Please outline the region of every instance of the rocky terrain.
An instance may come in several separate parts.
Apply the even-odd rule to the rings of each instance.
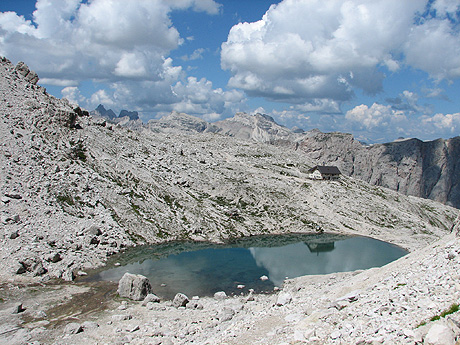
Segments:
[[[128,128],[89,113],[76,106],[48,95],[45,89],[37,85],[38,77],[23,64],[13,65],[4,57],[0,62],[0,208],[2,245],[0,249],[0,315],[3,319],[0,340],[9,343],[153,343],[245,344],[250,343],[363,343],[375,341],[393,343],[413,343],[432,329],[433,323],[417,328],[419,323],[449,308],[459,300],[458,276],[460,257],[459,240],[453,225],[459,210],[434,201],[408,196],[346,176],[337,181],[312,181],[307,178],[307,170],[317,161],[305,154],[306,149],[288,149],[294,132],[283,132],[283,145],[272,146],[223,133],[220,127],[186,115],[174,113],[167,118],[144,125],[127,121]],[[168,301],[143,305],[114,297],[112,287],[79,283],[53,284],[55,278],[70,281],[87,270],[104,264],[107,258],[129,246],[181,239],[185,240],[222,242],[236,237],[295,232],[324,232],[366,235],[405,247],[415,253],[381,269],[316,277],[305,277],[286,282],[280,293],[232,298],[205,298],[178,308]],[[458,313],[452,312],[450,321],[443,317],[440,323],[454,337],[458,336]],[[272,119],[260,115],[260,123],[273,123]],[[250,139],[244,126],[237,131]],[[262,130],[258,135],[265,142],[267,137]],[[339,298],[354,290],[353,296]]]
[[[460,157],[460,137],[423,142],[417,139],[402,139],[391,143],[370,145],[363,144],[347,133],[323,133],[316,129],[305,131],[298,129],[289,129],[278,124],[269,116],[261,114],[251,115],[243,113],[237,113],[234,117],[210,124],[198,119],[188,121],[182,114],[174,114],[164,119],[157,121],[153,120],[148,123],[149,128],[167,127],[174,123],[174,128],[182,128],[190,131],[219,133],[236,138],[274,145],[299,151],[303,153],[303,160],[316,164],[337,165],[343,174],[357,178],[374,185],[389,188],[404,194],[435,200],[460,209],[460,165],[458,157]],[[122,124],[134,127],[135,123],[129,124],[126,121]]]

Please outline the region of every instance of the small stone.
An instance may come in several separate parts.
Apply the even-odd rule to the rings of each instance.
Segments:
[[[227,294],[223,291],[219,291],[214,294],[214,298],[220,300],[226,299],[227,298]]]
[[[126,328],[126,332],[127,331],[131,333],[133,333],[139,330],[140,330],[140,326],[136,324],[137,325],[131,325]]]
[[[65,334],[70,335],[77,334],[81,332],[83,332],[83,328],[80,324],[73,322],[68,324],[67,324],[65,328]]]
[[[59,253],[53,253],[55,254],[51,254],[45,259],[49,262],[56,263],[62,260],[62,259]]]
[[[27,309],[24,308],[22,303],[18,303],[20,304],[15,305],[12,310],[12,314],[18,314],[23,312]]]
[[[267,281],[269,279],[268,276],[264,275],[260,277],[260,280],[263,281]]]
[[[144,299],[142,303],[142,306],[146,306],[149,302],[155,303],[159,303],[160,302],[160,298],[154,294],[148,294]]]
[[[341,332],[339,331],[335,331],[330,334],[331,339],[335,340],[336,339],[340,338],[341,336]]]
[[[100,325],[95,322],[91,321],[86,321],[81,324],[83,325],[81,325],[84,330],[93,330],[98,328],[99,326]]]
[[[253,301],[254,301],[253,290],[251,289],[252,291],[249,291],[249,293],[246,299],[246,302]]]
[[[246,286],[242,284],[238,284],[237,287],[237,289],[244,289],[245,287]]]
[[[185,307],[186,305],[189,301],[188,297],[184,294],[180,293],[177,293],[174,298],[173,302],[173,306],[177,308],[181,307]]]
[[[11,239],[15,239],[19,237],[19,231],[17,230],[15,231],[14,231],[10,234],[9,238]]]
[[[13,268],[13,272],[16,274],[22,274],[26,273],[26,268],[23,263],[19,262],[17,262]]]
[[[113,315],[112,318],[113,321],[122,321],[131,320],[132,318],[132,316],[128,314],[119,314],[117,315]]]
[[[456,253],[452,251],[447,254],[447,259],[450,260],[451,260],[455,259],[456,255]]]
[[[10,193],[5,193],[5,196],[11,199],[15,199],[19,200],[23,198],[22,197],[20,194]]]

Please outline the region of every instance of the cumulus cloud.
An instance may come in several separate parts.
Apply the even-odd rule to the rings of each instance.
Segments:
[[[86,101],[86,97],[82,96],[78,88],[76,87],[65,87],[61,92],[62,96],[67,99],[70,103],[78,105],[79,104],[81,104]]]
[[[458,1],[446,0],[429,1],[425,0],[402,1],[396,0],[357,0],[353,1],[337,0],[324,1],[314,0],[285,0],[277,5],[272,5],[260,21],[249,23],[240,23],[231,29],[227,41],[222,44],[221,61],[222,67],[233,73],[228,85],[245,90],[249,95],[262,96],[275,101],[286,101],[299,104],[326,99],[341,103],[352,98],[356,87],[371,95],[381,91],[384,75],[381,71],[383,67],[394,73],[403,66],[410,65],[428,72],[435,79],[460,77],[460,34],[451,18],[458,13]],[[425,10],[433,14],[423,16]],[[436,10],[434,14],[430,7]]]
[[[146,107],[150,110],[168,110],[188,104],[197,114],[211,114],[221,111],[228,99],[242,99],[242,92],[224,92],[220,89],[212,90],[212,86],[205,81],[196,82],[192,79],[185,79],[185,73],[180,66],[174,66],[172,59],[168,57],[171,51],[179,47],[184,41],[171,21],[169,14],[173,10],[184,10],[189,9],[210,14],[219,14],[222,6],[213,0],[129,0],[129,7],[125,2],[110,0],[95,0],[88,2],[80,0],[38,0],[32,20],[27,20],[13,12],[0,13],[0,54],[14,61],[24,60],[41,76],[41,82],[66,87],[61,93],[71,101],[84,101],[89,108],[101,103],[119,108],[140,109]],[[76,87],[84,80],[91,80],[111,86],[103,89],[84,99]],[[201,59],[204,50],[198,48],[188,59]],[[209,106],[204,111],[206,99],[201,97],[211,97]]]
[[[407,120],[404,112],[392,109],[392,107],[375,103],[370,107],[364,104],[355,107],[347,112],[345,116],[346,119],[354,123],[357,128],[370,130],[371,129],[393,127],[394,124],[403,122]]]
[[[423,139],[433,139],[433,137],[442,137],[447,138],[460,135],[460,113],[448,114],[423,115],[417,118],[418,125],[414,126],[414,118],[411,118],[410,111],[396,110],[392,107],[375,103],[370,107],[363,105],[357,106],[346,113],[345,118],[357,133],[366,133],[368,139],[374,141],[379,137],[390,138],[395,139],[400,136],[409,137],[417,137]]]
[[[209,120],[217,120],[218,118],[217,114],[233,115],[235,110],[233,106],[239,104],[244,101],[244,96],[242,92],[234,90],[228,91],[224,91],[220,88],[214,89],[211,82],[203,78],[199,80],[194,77],[189,77],[186,82],[179,82],[172,88],[173,92],[181,101],[174,104],[174,110],[191,114],[201,114],[205,118]]]
[[[423,125],[431,129],[433,133],[439,133],[439,132],[447,134],[450,136],[455,135],[460,135],[460,113],[448,114],[444,114],[438,113],[431,117],[427,116],[422,117],[422,121]]]

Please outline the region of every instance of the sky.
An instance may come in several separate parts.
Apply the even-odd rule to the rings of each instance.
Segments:
[[[416,137],[423,140],[460,136],[460,0],[278,0],[128,0],[0,0],[0,54],[15,63],[23,61],[40,76],[39,84],[47,88],[49,93],[91,110],[101,104],[118,112],[122,109],[138,111],[142,121],[159,118],[173,111],[183,112],[211,121],[222,120],[240,112],[269,114],[277,122],[290,128],[295,126],[307,130],[317,128],[324,132],[337,131],[351,133],[358,139],[370,143],[388,142],[401,138]]]

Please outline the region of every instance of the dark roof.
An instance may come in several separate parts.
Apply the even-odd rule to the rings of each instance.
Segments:
[[[316,170],[317,169],[319,170],[321,174],[325,174],[340,175],[341,173],[337,166],[315,166],[308,171],[311,172],[312,172]]]

